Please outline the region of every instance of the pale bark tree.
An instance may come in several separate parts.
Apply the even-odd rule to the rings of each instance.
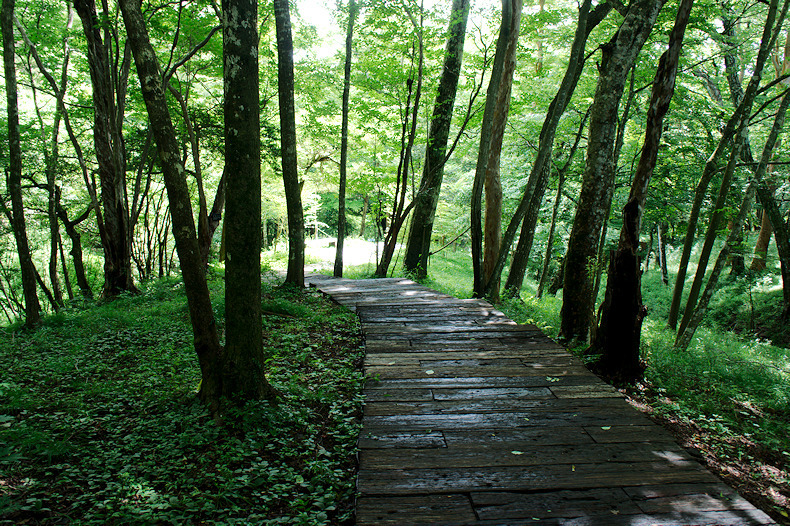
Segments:
[[[480,133],[480,143],[470,206],[472,257],[474,281],[473,286],[473,294],[477,297],[484,297],[487,285],[498,294],[498,279],[491,282],[490,278],[494,270],[495,261],[491,261],[499,254],[501,231],[501,186],[499,182],[499,163],[504,132],[510,101],[513,74],[515,67],[515,49],[517,44],[522,8],[522,0],[502,0],[502,17],[494,60],[486,98],[484,113]],[[483,226],[481,225],[483,192],[484,186],[486,193],[486,211],[485,240]]]
[[[603,48],[598,82],[591,111],[586,164],[580,197],[568,245],[565,264],[563,303],[561,311],[561,336],[568,341],[589,342],[591,331],[594,324],[594,297],[597,255],[603,226],[608,216],[613,192],[614,174],[614,154],[619,103],[624,91],[627,77],[666,0],[633,0],[615,36]]]
[[[343,271],[343,252],[347,226],[346,209],[346,194],[348,150],[349,104],[353,41],[353,30],[358,7],[355,0],[349,0],[348,7],[348,19],[345,49],[344,74],[342,100],[341,135],[340,175],[338,199],[338,232],[336,246],[336,253],[333,271],[334,277],[342,277]]]
[[[41,309],[36,290],[36,271],[31,256],[28,242],[21,183],[22,173],[22,156],[19,122],[18,96],[15,57],[15,47],[13,21],[15,4],[14,0],[3,0],[0,15],[0,25],[3,43],[3,55],[7,110],[7,125],[9,152],[9,164],[6,174],[7,187],[11,200],[11,221],[19,259],[25,307],[25,325],[31,329],[40,323]]]
[[[304,253],[305,249],[304,216],[301,198],[301,187],[298,177],[294,92],[293,46],[289,6],[288,0],[274,0],[274,7],[277,41],[278,65],[278,88],[281,142],[282,168],[287,208],[289,251],[287,272],[285,283],[304,287]]]
[[[453,0],[448,31],[448,38],[442,70],[428,136],[425,158],[419,192],[415,198],[411,225],[404,257],[404,270],[415,273],[418,278],[424,278],[427,274],[427,270],[434,220],[447,158],[447,147],[454,106],[461,69],[465,36],[470,4],[469,0]]]
[[[590,0],[585,0],[579,7],[578,22],[570,52],[568,65],[559,89],[549,106],[540,132],[538,151],[519,204],[504,234],[493,273],[495,279],[481,285],[483,295],[488,295],[488,289],[498,282],[519,226],[529,212],[533,211],[536,219],[537,213],[532,207],[541,202],[545,191],[545,182],[541,191],[538,184],[546,173],[546,166],[550,164],[552,148],[557,128],[579,80],[584,64],[585,44],[590,33],[607,15],[613,7],[613,2],[601,3],[593,9]],[[515,282],[519,280],[519,272],[517,267],[514,273],[512,268],[513,280],[509,277],[505,289],[515,289]],[[522,231],[533,232],[536,225],[529,219],[523,226]],[[525,237],[520,254],[528,256],[529,251],[526,246],[528,240]],[[520,279],[523,283],[523,274]]]
[[[643,319],[648,310],[642,303],[640,262],[638,254],[641,225],[649,185],[657,159],[663,128],[663,121],[673,96],[681,48],[694,0],[681,0],[674,26],[669,36],[669,47],[660,58],[653,84],[653,89],[646,119],[645,137],[639,161],[633,179],[629,199],[623,211],[623,225],[620,235],[618,249],[611,254],[605,298],[600,311],[600,324],[588,353],[597,357],[593,367],[606,377],[629,383],[641,378],[643,371],[640,355],[641,330]]]

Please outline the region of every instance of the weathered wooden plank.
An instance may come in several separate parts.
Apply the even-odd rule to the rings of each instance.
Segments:
[[[622,414],[633,415],[633,410],[622,399],[616,398],[592,399],[559,399],[552,397],[541,398],[469,399],[419,401],[368,401],[364,407],[364,416],[391,415],[420,415],[494,413],[524,414],[535,413],[536,419],[546,412],[565,412],[572,416],[583,413]]]
[[[558,398],[580,399],[587,398],[623,398],[624,396],[618,391],[612,387],[606,384],[598,384],[594,385],[557,385],[550,388],[551,392]]]
[[[518,466],[527,467],[549,464],[553,466],[601,463],[629,463],[669,459],[673,461],[682,461],[685,455],[684,450],[677,445],[668,443],[658,444],[642,443],[624,449],[621,444],[546,445],[538,449],[519,450],[506,443],[494,443],[483,449],[475,445],[460,447],[449,445],[439,453],[433,448],[417,448],[406,451],[397,449],[383,450],[364,450],[360,452],[360,464],[362,469],[383,470],[401,469],[460,468],[514,467]],[[666,511],[653,506],[648,512],[661,512]]]
[[[406,402],[429,401],[433,401],[433,391],[430,389],[407,389],[370,389],[365,392],[365,397],[366,403],[375,402]]]
[[[443,431],[444,439],[449,448],[476,447],[480,449],[485,449],[489,447],[504,447],[522,451],[554,445],[594,444],[593,440],[583,429],[572,427],[564,429],[562,433],[548,432],[545,428],[535,427],[533,428],[474,429],[456,429]]]
[[[410,449],[425,448],[444,448],[447,446],[442,432],[433,431],[425,432],[376,433],[363,430],[358,440],[358,448],[363,449],[390,448]]]
[[[428,524],[432,525],[443,524],[467,524],[476,522],[476,517],[468,495],[449,494],[447,495],[427,495],[387,497],[362,497],[358,499],[357,506],[356,524],[360,526],[365,525],[373,525],[377,526],[394,525],[398,526]]]
[[[637,514],[641,511],[620,488],[601,488],[599,489],[567,490],[551,492],[528,493],[502,492],[472,492],[471,497],[475,511],[481,520],[528,519],[535,521],[541,521],[551,518],[559,518],[563,519],[594,516],[606,519],[616,519],[618,515]]]
[[[662,441],[671,442],[675,442],[674,437],[665,429],[652,423],[642,425],[630,426],[611,425],[597,426],[584,426],[584,431],[588,433],[595,442],[602,443],[630,443],[647,441],[652,442]]]
[[[417,365],[432,360],[482,360],[509,359],[536,361],[544,361],[548,364],[552,365],[576,363],[574,358],[568,356],[565,352],[557,350],[527,351],[512,349],[506,350],[478,351],[447,351],[437,352],[432,350],[395,353],[366,353],[365,364],[371,366],[412,365]]]
[[[365,366],[365,374],[369,376],[377,376],[382,379],[415,378],[430,376],[441,378],[484,377],[513,377],[528,376],[537,374],[546,375],[551,377],[578,376],[584,375],[586,370],[582,365],[556,366],[525,365],[524,363],[507,367],[488,366],[482,365],[469,367],[453,366],[432,366],[428,365],[414,366]]]
[[[695,461],[685,460],[676,462],[638,462],[626,463],[563,465],[545,465],[525,467],[434,468],[424,469],[360,470],[357,488],[364,494],[408,494],[428,492],[435,493],[449,493],[494,490],[522,491],[607,488],[648,484],[689,483],[711,483],[718,480]]]
[[[550,376],[486,377],[466,377],[444,378],[433,375],[423,375],[427,377],[417,378],[393,379],[379,379],[371,378],[366,384],[365,389],[429,388],[434,389],[459,388],[509,388],[544,387],[564,385],[595,385],[602,382],[598,378],[587,375],[554,377]]]

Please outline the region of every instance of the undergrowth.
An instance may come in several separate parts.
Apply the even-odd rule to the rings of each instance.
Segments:
[[[140,295],[127,296],[96,306],[66,310],[48,317],[36,332],[24,332],[9,326],[0,337],[0,524],[352,524],[357,443],[361,413],[362,347],[357,318],[315,292],[265,286],[263,306],[268,378],[281,395],[278,405],[255,401],[227,416],[222,422],[215,421],[195,398],[200,379],[181,281],[170,279],[148,284]],[[214,276],[210,283],[219,321],[223,310],[222,276]]]

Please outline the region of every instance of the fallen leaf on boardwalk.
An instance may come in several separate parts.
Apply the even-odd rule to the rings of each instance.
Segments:
[[[522,451],[514,450],[510,452],[512,453],[510,454],[517,455],[523,455],[524,453]]]
[[[426,370],[425,373],[429,375],[435,374],[434,373],[434,371],[432,370]]]
[[[601,429],[607,431],[611,429],[611,426],[601,426]]]
[[[572,465],[572,471],[575,472],[575,465]]]

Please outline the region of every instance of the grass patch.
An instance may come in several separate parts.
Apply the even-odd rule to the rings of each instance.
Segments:
[[[355,491],[356,445],[361,416],[362,346],[357,318],[314,292],[265,285],[263,321],[269,381],[283,394],[279,405],[253,402],[218,424],[194,398],[200,379],[181,281],[170,279],[148,284],[141,295],[129,296],[91,308],[71,309],[46,318],[40,330],[28,333],[10,328],[0,333],[0,367],[4,372],[0,387],[0,524],[260,524],[352,524]],[[210,284],[218,315],[223,312],[222,280],[216,275]]]

